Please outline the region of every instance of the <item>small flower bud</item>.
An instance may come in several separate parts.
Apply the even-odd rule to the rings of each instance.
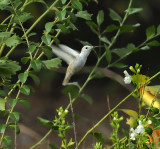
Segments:
[[[133,73],[137,73],[136,72],[133,66],[130,66],[129,68]]]

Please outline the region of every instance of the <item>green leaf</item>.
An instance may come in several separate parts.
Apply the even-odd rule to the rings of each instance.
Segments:
[[[99,34],[97,30],[98,26],[92,21],[87,21],[86,24],[90,27],[91,31],[97,35]]]
[[[30,59],[30,57],[23,57],[22,56],[21,61],[23,64],[27,64],[27,63]]]
[[[97,18],[97,22],[99,27],[103,22],[104,20],[104,14],[103,10],[100,10],[98,13]]]
[[[29,101],[25,99],[19,99],[19,102],[23,104],[27,109],[30,109],[31,107]]]
[[[23,72],[25,73],[21,73],[18,75],[18,79],[23,83],[25,83],[27,79],[28,75],[28,72]]]
[[[47,22],[45,25],[45,29],[48,33],[49,32],[51,31],[54,24],[54,22]]]
[[[9,104],[12,108],[16,106],[15,105],[17,104],[18,99],[10,99],[9,102]]]
[[[40,60],[33,60],[32,62],[31,60],[31,65],[34,70],[34,71],[39,72],[41,70],[41,66],[42,64]]]
[[[43,35],[41,38],[42,41],[47,45],[49,45],[51,41],[51,35],[47,34],[49,35]]]
[[[147,44],[147,45],[152,46],[160,46],[160,42],[156,41],[158,40],[154,40],[148,43]]]
[[[128,66],[128,65],[121,63],[114,63],[116,64],[112,64],[112,66],[120,69],[125,68],[129,67]]]
[[[43,45],[42,50],[49,60],[50,59],[52,58],[52,53],[53,55],[52,50],[52,48],[48,46],[44,46]]]
[[[6,100],[1,98],[0,99],[0,111],[4,111],[5,110]]]
[[[76,0],[72,1],[72,4],[73,8],[78,9],[76,10],[82,11],[82,5],[80,1],[79,0]]]
[[[29,4],[32,3],[36,2],[44,4],[47,8],[48,7],[45,1],[43,0],[30,0],[29,3]]]
[[[20,114],[17,112],[14,112],[10,113],[10,118],[15,121],[18,122],[20,118]]]
[[[10,122],[9,127],[14,130],[14,133],[16,130],[16,134],[20,134],[20,130],[19,126],[14,124],[15,123],[11,123]]]
[[[60,29],[64,34],[69,33],[68,27],[67,29],[66,26],[62,24],[57,24],[58,29]]]
[[[126,48],[121,48],[112,50],[112,52],[116,54],[120,57],[124,57],[131,54],[135,49],[136,51],[136,48],[134,44],[130,43],[131,44],[128,44]]]
[[[9,95],[3,90],[0,90],[0,96],[4,96],[4,97]]]
[[[76,15],[74,16],[85,19],[86,20],[91,20],[91,18],[92,14],[89,14],[86,10],[84,11],[78,11]]]
[[[7,125],[5,124],[0,124],[0,133],[4,133],[6,129]]]
[[[147,45],[140,48],[142,50],[149,50],[151,48]]]
[[[0,60],[0,76],[3,78],[11,78],[12,75],[17,74],[15,73],[21,69],[21,67],[20,67],[18,62],[9,60],[1,59]]]
[[[20,92],[26,95],[29,95],[30,93],[30,88],[26,85],[24,85],[24,86],[20,88]]]
[[[65,18],[66,14],[66,10],[65,9],[61,11],[59,11],[58,10],[57,15],[60,21],[63,21]]]
[[[5,42],[8,47],[12,47],[15,46],[21,42],[21,39],[16,35],[14,35],[12,36],[8,38],[7,37],[7,41],[6,39]]]
[[[119,15],[120,14],[117,14],[114,10],[110,9],[109,10],[109,14],[110,18],[114,21],[118,21],[119,23],[123,20],[122,19]]]
[[[30,53],[33,53],[37,47],[36,45],[30,45],[28,49]]]
[[[2,142],[9,148],[10,148],[12,144],[12,140],[11,140],[10,136],[5,136],[2,138]]]
[[[159,36],[160,32],[160,25],[158,25],[157,29],[157,33]]]
[[[129,8],[131,9],[126,9],[128,10],[124,11],[128,13],[129,11],[129,15],[141,12],[142,10],[143,12],[143,8]]]
[[[8,0],[0,0],[0,10],[4,10],[10,3],[10,1]]]
[[[151,26],[146,29],[146,34],[147,40],[148,40],[154,37],[155,33],[155,27],[153,26]]]
[[[27,21],[28,20],[33,17],[31,14],[32,13],[24,12],[25,11],[21,12],[23,11],[18,11],[18,18],[16,15],[13,21],[15,23],[19,24],[20,23],[19,20],[20,18],[21,23],[23,23]]]
[[[71,99],[73,99],[77,97],[79,92],[77,88],[74,87],[76,86],[70,85],[66,86],[62,91],[62,93],[68,96],[69,96],[70,93]]]
[[[5,32],[7,28],[8,25],[6,24],[1,24],[0,27],[0,31]],[[0,32],[0,34],[1,34],[1,33]]]
[[[113,24],[112,24],[108,26],[107,27],[104,31],[105,32],[112,32],[118,29],[119,27]]]
[[[69,147],[75,144],[76,143],[72,141],[72,138],[71,138],[67,145],[67,147]]]
[[[122,33],[127,32],[133,32],[136,28],[140,26],[140,24],[138,23],[134,25],[123,25],[120,29],[121,34]]]
[[[40,80],[38,76],[33,73],[29,72],[29,75],[33,80],[37,87],[38,85],[39,87],[40,81]]]
[[[13,33],[9,32],[0,32],[0,37],[4,38],[5,37],[11,37],[9,36]]]
[[[94,132],[93,134],[93,132],[91,133],[101,144],[105,144],[105,142],[101,133]]]
[[[39,123],[45,126],[52,126],[54,124],[52,122],[46,119],[39,117],[37,119]]]
[[[107,44],[110,44],[110,42],[107,38],[107,37],[104,36],[100,38],[101,41]]]
[[[57,58],[54,58],[54,59],[42,61],[45,65],[47,68],[48,69],[54,68],[58,68],[58,65],[61,64],[61,59]]]
[[[81,97],[85,99],[89,104],[92,104],[93,103],[93,99],[89,96],[85,94],[82,94]]]
[[[61,0],[62,4],[65,4],[67,0]]]
[[[112,57],[111,53],[106,44],[103,46],[105,46],[106,52],[106,58],[108,63],[110,63],[112,59]]]

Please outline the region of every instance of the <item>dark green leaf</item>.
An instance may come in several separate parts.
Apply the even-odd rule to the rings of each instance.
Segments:
[[[140,26],[140,24],[138,23],[134,25],[123,25],[120,29],[121,33],[126,32],[133,32],[136,28]]]
[[[85,94],[82,94],[81,97],[85,99],[89,104],[92,104],[93,103],[93,99],[89,96]]]
[[[74,87],[76,86],[70,85],[66,86],[62,91],[62,93],[68,96],[69,96],[70,93],[71,99],[73,99],[77,97],[79,92],[77,88]]]
[[[52,53],[53,55],[52,50],[52,48],[48,46],[44,46],[43,45],[42,50],[49,60],[50,59],[52,58]]]
[[[64,34],[69,33],[68,27],[67,29],[66,26],[62,24],[57,24],[58,29],[60,29]]]
[[[21,73],[18,75],[18,79],[23,83],[25,83],[27,79],[28,75],[28,72],[23,72],[25,73]]]
[[[41,38],[43,42],[47,45],[49,45],[51,41],[51,35],[47,34],[49,35],[43,35]]]
[[[96,24],[92,21],[88,21],[85,23],[89,26],[93,33],[96,33],[94,34],[98,35],[98,31],[96,29],[98,28]]]
[[[49,144],[49,147],[52,149],[60,149],[57,147],[53,144]]]
[[[7,125],[5,124],[0,124],[0,133],[4,133],[4,132],[6,129]]]
[[[91,20],[91,18],[92,14],[89,14],[86,10],[84,11],[78,11],[76,15],[74,16],[85,19],[86,20]]]
[[[22,57],[21,60],[22,63],[25,64],[30,60],[30,57]]]
[[[3,78],[7,78],[5,77],[10,78],[12,74],[13,75],[17,73],[16,72],[20,70],[22,68],[20,67],[18,62],[9,60],[1,59],[0,60],[0,76]]]
[[[24,86],[20,88],[20,92],[26,95],[29,95],[30,93],[30,88],[26,85],[24,85]]]
[[[22,3],[23,2],[19,0],[15,0],[13,3],[14,7],[17,9]]]
[[[141,12],[142,10],[143,12],[143,8],[129,8],[131,9],[127,9],[126,12],[128,13],[129,11],[129,15]]]
[[[120,23],[122,20],[122,18],[118,15],[120,14],[117,14],[114,10],[110,9],[108,10],[110,11],[109,14],[112,20],[117,21]]]
[[[153,46],[160,46],[160,42],[156,41],[158,40],[154,40],[150,42],[146,45]]]
[[[27,109],[31,109],[29,108],[31,107],[29,101],[25,99],[19,99],[19,102],[23,104]]]
[[[157,30],[157,34],[160,34],[160,25],[158,25]]]
[[[8,95],[4,90],[0,90],[0,96],[7,96]]]
[[[108,49],[107,45],[105,45],[106,55],[107,62],[110,63],[112,59],[111,51]]]
[[[79,0],[76,0],[72,1],[72,4],[73,8],[78,9],[76,10],[82,11],[82,5],[80,1]]]
[[[0,0],[0,10],[4,10],[10,3],[10,1],[8,0]]]
[[[90,42],[79,40],[80,39],[75,39],[78,41],[84,46],[88,45],[91,46],[93,45],[89,43]]]
[[[5,42],[8,47],[12,47],[15,46],[21,42],[21,39],[16,35],[14,35],[12,36],[8,38],[7,37],[7,41],[6,39]]]
[[[113,24],[108,26],[107,27],[104,32],[111,32],[117,30],[119,27]]]
[[[16,131],[16,134],[20,134],[20,130],[19,126],[12,123],[11,124],[10,122],[9,127],[15,131]]]
[[[5,136],[2,138],[2,142],[9,148],[10,148],[12,144],[12,140],[11,140],[10,136]]]
[[[11,99],[9,100],[9,104],[11,107],[15,107],[15,106],[17,103],[18,99]]]
[[[30,72],[29,75],[33,80],[37,87],[38,85],[39,87],[40,81],[40,80],[38,76],[33,73]]]
[[[91,133],[98,141],[99,142],[102,144],[105,144],[105,142],[101,133],[96,133],[98,132],[92,133],[94,132]]]
[[[155,33],[155,27],[153,26],[151,26],[146,29],[146,34],[147,40],[152,39],[150,38],[154,37]]]
[[[61,0],[62,4],[65,4],[67,0]]]
[[[59,19],[60,21],[61,19],[61,21],[65,19],[66,14],[66,10],[61,10],[63,11],[59,11],[58,10],[57,15]]]
[[[6,31],[8,25],[6,24],[1,24],[0,27],[0,31],[4,32],[5,31]],[[1,34],[1,33],[0,32],[0,34]]]
[[[52,126],[54,124],[52,122],[46,119],[39,117],[37,119],[39,123],[40,123],[45,126]]]
[[[100,10],[98,13],[97,18],[97,23],[99,27],[103,22],[104,20],[104,14],[103,10]]]
[[[32,3],[36,2],[44,4],[47,8],[48,7],[45,1],[43,0],[30,0],[29,3],[29,4]]]
[[[58,65],[61,64],[61,59],[57,58],[54,58],[54,59],[42,61],[45,65],[47,68],[48,69],[54,68],[58,68]]]
[[[5,110],[6,100],[1,98],[0,99],[0,111],[4,111]]]
[[[40,60],[33,60],[32,62],[31,60],[31,65],[34,70],[34,71],[39,72],[41,70],[41,66],[42,64]]]
[[[54,22],[47,22],[45,25],[45,30],[48,32],[50,32],[53,26]]]
[[[20,114],[17,112],[14,112],[10,113],[10,118],[15,121],[18,122],[20,118]]]

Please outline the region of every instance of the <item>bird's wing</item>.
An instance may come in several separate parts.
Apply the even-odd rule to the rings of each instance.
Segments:
[[[70,55],[74,56],[72,57],[76,57],[80,54],[78,52],[65,45],[61,44],[59,44],[59,46],[62,50]]]
[[[54,46],[52,44],[51,49],[52,47],[52,52],[63,60],[68,64],[70,64],[72,60],[73,61],[75,58],[75,57],[71,55],[66,52],[64,51],[66,50],[62,50],[60,47]]]

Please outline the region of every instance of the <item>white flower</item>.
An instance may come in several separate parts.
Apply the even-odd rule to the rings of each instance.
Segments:
[[[130,138],[131,140],[135,140],[137,135],[136,131],[132,128],[129,130],[133,133],[130,134]]]
[[[148,120],[148,123],[149,125],[153,123],[152,122],[151,120]]]
[[[139,124],[135,130],[136,133],[142,134],[145,130],[143,125],[142,124],[141,120],[139,120]]]
[[[125,77],[124,80],[125,84],[130,84],[131,82],[131,77],[125,69],[124,73]]]

